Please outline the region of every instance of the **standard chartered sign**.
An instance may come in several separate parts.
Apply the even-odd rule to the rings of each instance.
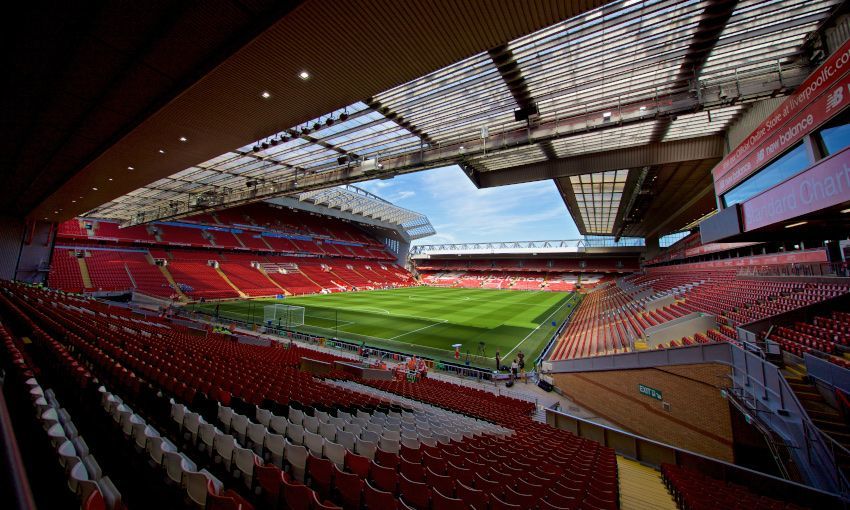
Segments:
[[[654,398],[658,400],[662,400],[662,392],[653,388],[646,386],[642,384],[639,384],[639,392],[644,395]]]

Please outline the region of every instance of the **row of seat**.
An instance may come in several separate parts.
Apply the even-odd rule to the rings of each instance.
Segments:
[[[364,391],[365,385],[352,382],[322,382],[310,377],[293,379],[301,395],[321,389],[324,399],[305,399],[309,404],[299,405],[291,398],[284,402],[250,397],[243,386],[256,379],[258,386],[274,386],[279,375],[289,374],[297,360],[289,357],[295,350],[243,345],[224,338],[195,338],[160,326],[156,320],[134,329],[125,316],[111,314],[85,300],[5,283],[0,309],[46,327],[71,348],[73,361],[85,360],[84,370],[94,370],[102,380],[139,402],[158,398],[150,391],[161,392],[200,415],[185,411],[179,425],[169,415],[168,421],[181,431],[174,446],[194,463],[196,472],[205,467],[243,496],[261,486],[261,472],[278,476],[267,492],[277,491],[289,505],[287,493],[308,495],[307,489],[293,488],[298,485],[300,459],[305,457],[303,479],[309,490],[316,488],[310,467],[315,463],[316,479],[322,481],[326,441],[323,435],[321,454],[315,442],[311,448],[293,442],[300,431],[302,442],[308,437],[308,427],[335,424],[337,433],[359,431],[361,442],[378,432],[373,426],[380,425],[380,437],[390,439],[398,431],[400,440],[415,422],[419,449],[400,443],[398,454],[375,447],[372,458],[357,454],[371,452],[371,447],[346,451],[341,468],[329,459],[332,486],[354,474],[362,481],[357,497],[360,504],[371,508],[418,507],[457,503],[464,488],[446,483],[454,476],[487,502],[488,508],[615,508],[617,503],[616,464],[611,450],[531,420],[532,404],[442,382],[394,383],[384,389],[400,398],[429,403],[444,408],[432,417],[415,413],[406,420],[401,399],[394,409],[385,396]],[[254,426],[273,415],[287,419],[282,466],[264,460],[268,450],[269,427],[260,444]],[[517,431],[508,439],[494,439],[488,434],[470,437],[450,427],[466,423],[483,423],[490,422],[488,426]],[[215,408],[194,408],[196,394],[187,387],[200,388],[202,383],[214,384]],[[441,485],[443,490],[429,491],[427,502],[415,499],[422,490],[402,492],[401,468],[410,483]],[[204,427],[213,437],[208,447],[201,438],[201,416],[213,427]],[[186,437],[184,424],[198,424],[198,435]],[[372,405],[355,409],[346,405],[349,398]],[[516,463],[505,467],[493,455],[515,459]],[[224,429],[228,413],[222,407],[231,407],[229,434]],[[122,409],[125,423],[132,422],[130,409]],[[340,502],[339,495],[330,489],[330,500]],[[217,397],[231,395],[229,406]],[[396,485],[388,471],[386,467],[396,471]],[[331,417],[343,420],[342,429],[332,421]],[[136,412],[148,424],[147,412]],[[308,501],[325,498],[311,496],[297,501]],[[434,437],[434,447],[421,438]],[[374,412],[381,405],[387,417]],[[271,414],[257,412],[257,404]],[[286,432],[291,436],[287,453]],[[281,406],[282,415],[270,403]],[[415,479],[417,471],[425,478]],[[254,416],[244,413],[252,408]]]
[[[743,486],[724,482],[707,476],[696,471],[670,464],[663,464],[661,468],[662,478],[667,488],[671,492],[679,507],[688,510],[714,510],[720,508],[734,510],[803,510],[803,507],[793,504],[758,495]]]
[[[377,396],[396,395],[404,405],[411,399],[438,405],[442,408],[490,420],[512,428],[512,434],[505,440],[487,444],[487,439],[474,439],[455,446],[464,454],[452,457],[450,449],[444,462],[432,462],[437,474],[458,480],[453,486],[455,494],[469,494],[469,489],[481,491],[480,497],[493,508],[559,508],[616,509],[619,503],[619,492],[616,463],[613,451],[591,441],[582,440],[564,431],[557,430],[532,420],[519,400],[510,405],[499,397],[466,387],[427,379],[418,383],[366,381],[348,381],[340,383],[353,387],[370,386]],[[444,485],[442,495],[451,496],[453,491]],[[487,404],[491,401],[501,403],[498,409]],[[512,459],[508,464],[499,459]],[[474,508],[488,508],[486,504]],[[400,457],[405,458],[404,448]]]
[[[565,359],[623,352],[630,350],[632,341],[642,338],[647,327],[660,325],[683,315],[694,312],[714,314],[721,325],[735,326],[765,318],[845,294],[850,291],[850,286],[845,284],[761,281],[738,277],[735,269],[711,270],[689,270],[684,266],[655,267],[621,279],[618,284],[596,289],[586,296],[553,350],[552,359]],[[651,311],[644,310],[648,299],[646,291],[650,291],[652,296],[671,294],[678,302]],[[669,346],[687,345],[700,341],[704,334],[701,338],[676,340]],[[721,332],[708,337],[720,340],[737,336]]]

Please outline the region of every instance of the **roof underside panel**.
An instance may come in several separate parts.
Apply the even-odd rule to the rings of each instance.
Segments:
[[[721,35],[720,39],[708,59],[700,77],[702,81],[718,81],[735,77],[742,77],[755,70],[768,67],[787,66],[799,60],[802,41],[812,32],[839,0],[741,0]]]
[[[586,113],[670,93],[676,84],[673,79],[678,72],[706,2],[666,0],[668,1],[623,2],[620,9],[602,10],[598,9],[513,42],[511,47],[518,60],[532,95],[537,101],[542,120],[552,120]]]
[[[612,171],[586,174],[570,177],[569,181],[578,206],[578,211],[588,234],[607,234],[612,232],[614,227],[618,210],[624,193],[629,171],[625,170]]]
[[[726,107],[713,110],[678,116],[671,124],[663,141],[666,141],[704,136],[720,133],[726,130],[733,119],[742,111],[744,107],[740,105]]]
[[[613,127],[609,129],[571,136],[555,140],[552,144],[558,157],[560,158],[633,146],[641,145],[648,142],[654,129],[654,122],[650,122],[620,127]]]
[[[175,203],[189,203],[194,195],[242,196],[254,186],[270,184],[274,192],[299,196],[297,185],[303,176],[347,175],[347,166],[363,164],[365,159],[395,157],[410,162],[400,173],[422,168],[420,152],[444,150],[448,155],[438,164],[469,163],[476,171],[494,172],[532,163],[723,133],[745,107],[697,100],[702,86],[733,83],[740,77],[761,77],[762,71],[809,64],[800,60],[803,41],[830,13],[840,0],[741,0],[718,20],[716,0],[618,0],[516,39],[494,52],[481,52],[412,80],[188,168],[104,205],[88,214],[131,221],[150,221],[142,212],[167,210]],[[562,187],[566,195],[576,191],[577,211],[588,233],[613,234],[629,168],[594,176],[592,163],[576,181]],[[308,192],[310,197],[370,214],[374,211],[357,206],[359,198],[341,192]],[[529,123],[516,121],[514,111],[527,100],[536,103],[540,114]],[[686,168],[702,173],[694,177],[693,189],[700,191],[708,165],[694,164]],[[531,134],[536,127],[547,134],[535,139]],[[624,120],[623,112],[640,112]],[[674,102],[687,104],[670,111]],[[692,197],[676,197],[683,204]]]
[[[523,124],[516,121],[513,113],[517,105],[511,93],[495,65],[486,53],[482,53],[376,96],[378,101],[417,127],[435,141],[442,143],[469,138],[470,133],[476,134],[484,127],[498,131],[514,129]]]

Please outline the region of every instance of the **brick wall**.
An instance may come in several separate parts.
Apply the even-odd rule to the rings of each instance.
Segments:
[[[555,385],[578,404],[630,432],[681,448],[730,462],[734,462],[731,421],[728,403],[719,392],[730,371],[728,366],[717,364],[683,365],[660,368],[560,374],[554,375]],[[639,384],[661,391],[662,400],[639,393]],[[669,411],[664,409],[664,402],[670,405]]]

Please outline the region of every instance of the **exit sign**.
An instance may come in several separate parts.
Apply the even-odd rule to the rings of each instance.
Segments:
[[[639,392],[644,395],[654,398],[658,400],[663,400],[662,393],[661,391],[641,384],[639,384]]]

